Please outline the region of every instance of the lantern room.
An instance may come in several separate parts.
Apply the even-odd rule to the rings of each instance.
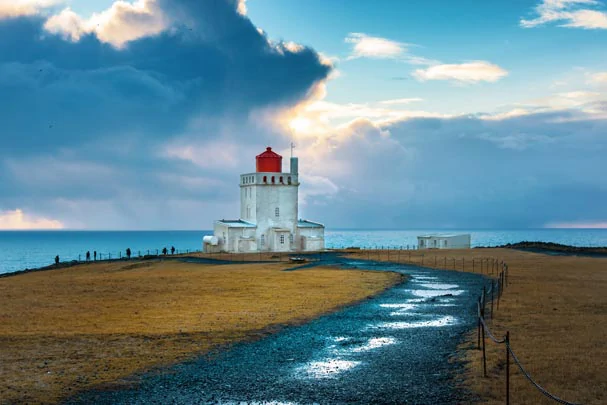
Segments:
[[[272,151],[271,147],[267,147],[266,151],[256,156],[256,172],[275,172],[279,173],[282,172],[282,156]]]

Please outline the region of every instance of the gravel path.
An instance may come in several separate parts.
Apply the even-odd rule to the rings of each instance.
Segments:
[[[333,256],[330,260],[347,268],[397,271],[410,276],[409,280],[372,299],[301,326],[287,328],[281,332],[256,342],[240,344],[211,358],[207,357],[174,366],[161,374],[142,375],[140,386],[132,389],[112,391],[90,391],[72,399],[67,403],[128,404],[393,404],[446,404],[468,402],[474,399],[470,394],[456,387],[457,369],[462,366],[449,361],[454,356],[464,333],[476,326],[476,299],[486,279],[475,274],[433,270],[410,266],[348,259]]]

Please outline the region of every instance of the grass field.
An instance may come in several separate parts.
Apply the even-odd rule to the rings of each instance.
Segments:
[[[370,252],[364,251],[350,254],[363,258],[407,262],[433,267],[470,271],[480,272],[487,273],[488,257],[506,261],[509,266],[509,284],[502,297],[500,306],[489,326],[499,339],[509,330],[511,346],[523,364],[540,385],[565,400],[585,404],[607,404],[607,258],[595,258],[568,256],[552,256],[507,249],[472,249],[468,250],[443,250],[415,251],[389,252]],[[488,377],[482,377],[481,352],[476,349],[476,329],[469,336],[469,341],[460,348],[467,364],[466,385],[478,393],[487,404],[505,404],[505,350],[503,345],[494,345],[487,337]],[[546,398],[522,377],[521,373],[511,364],[511,387],[510,396],[512,404],[552,404],[557,403]]]
[[[320,268],[293,272],[280,271],[293,265],[286,263],[215,265],[184,264],[172,261],[131,262],[89,264],[41,272],[34,272],[0,279],[0,402],[5,403],[54,403],[82,389],[112,382],[136,372],[166,365],[242,340],[259,338],[287,324],[297,324],[378,293],[401,280],[398,274]]]

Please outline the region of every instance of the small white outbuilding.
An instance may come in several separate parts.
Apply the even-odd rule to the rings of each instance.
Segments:
[[[417,237],[418,241],[418,249],[467,249],[471,247],[471,234],[432,234],[430,235],[422,235]]]

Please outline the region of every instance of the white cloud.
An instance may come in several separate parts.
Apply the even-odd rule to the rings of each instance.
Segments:
[[[157,4],[156,0],[139,0],[133,3],[120,0],[114,2],[111,7],[99,13],[95,13],[88,19],[83,18],[68,7],[56,15],[51,16],[45,24],[45,30],[55,34],[60,34],[73,41],[78,41],[83,35],[94,33],[102,41],[121,48],[128,42],[147,36],[158,34],[168,28],[170,21],[164,14]]]
[[[530,28],[535,27],[552,22],[561,22],[561,27],[592,29],[607,29],[607,12],[600,10],[589,8],[587,7],[592,7],[597,8],[605,5],[597,0],[544,0],[534,8],[538,17],[531,19],[520,19],[520,25],[525,28]]]
[[[607,84],[607,72],[598,72],[600,73],[595,73],[590,75],[590,83],[595,84]]]
[[[21,16],[35,15],[43,10],[65,2],[64,0],[0,0],[0,19],[9,17],[10,18]]]
[[[0,229],[5,230],[14,230],[37,229],[61,229],[65,226],[59,221],[25,214],[20,208],[15,210],[0,211]]]
[[[346,37],[345,42],[353,44],[352,54],[349,58],[351,59],[364,57],[371,58],[395,58],[402,55],[406,50],[406,44],[384,38],[369,36],[363,33],[351,33]]]
[[[400,99],[394,99],[381,101],[380,104],[390,105],[401,104],[410,104],[408,103],[423,101],[423,99],[419,98],[402,98]]]
[[[490,82],[494,82],[508,75],[507,71],[497,65],[484,61],[472,61],[467,63],[457,64],[443,64],[430,67],[426,69],[418,69],[412,75],[420,81],[433,80],[447,80],[468,83],[477,83],[483,81]]]

